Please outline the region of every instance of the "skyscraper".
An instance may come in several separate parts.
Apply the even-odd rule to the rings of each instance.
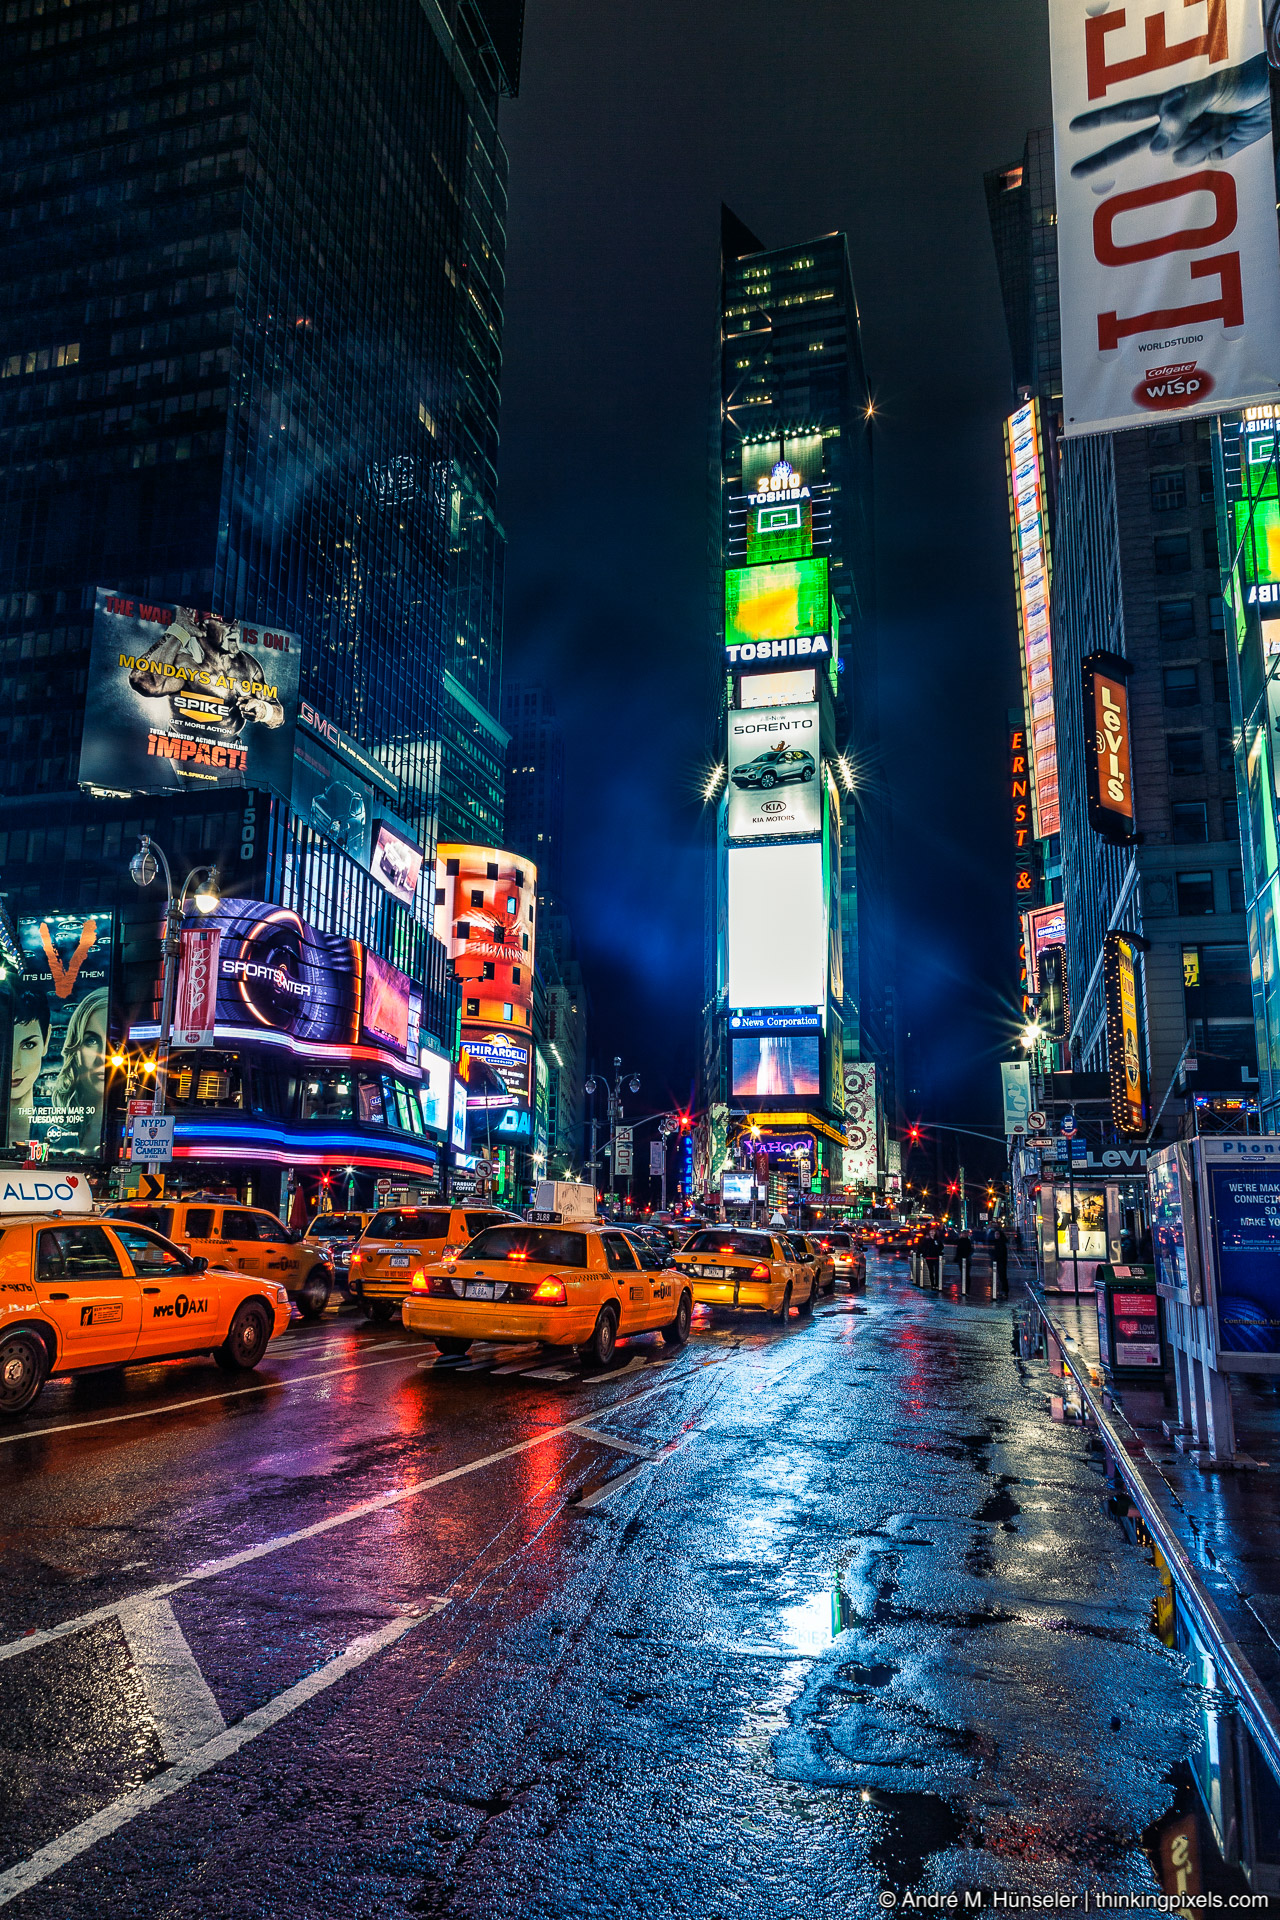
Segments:
[[[562,898],[564,817],[564,736],[551,694],[539,683],[507,680],[502,691],[502,721],[510,735],[506,782],[506,843],[538,864],[540,892],[554,901]]]
[[[223,892],[279,904],[323,936],[349,934],[421,987],[421,1028],[442,1046],[452,1038],[454,994],[415,869],[440,834],[500,838],[504,734],[498,721],[503,547],[495,500],[507,180],[497,102],[518,83],[522,7],[505,0],[216,6],[205,0],[146,0],[113,12],[19,1],[6,36],[0,391],[0,869],[15,912],[116,910],[123,934],[111,1012],[117,1040],[151,1001],[156,906],[131,890],[124,869],[139,831],[154,833],[180,873],[195,860],[217,861]],[[251,649],[264,641],[296,656],[299,756],[342,775],[305,806],[284,781],[256,788],[213,779],[80,779],[97,588],[143,612],[181,660],[210,609]],[[296,1075],[244,1099],[283,1123],[301,1118]],[[388,867],[352,828],[361,809],[366,830],[386,814],[395,840]]]
[[[838,233],[770,251],[727,209],[723,212],[719,350],[712,432],[711,630],[722,740],[727,748],[708,831],[707,988],[703,1014],[704,1095],[755,1114],[788,1107],[797,1163],[806,1157],[827,1186],[841,1184],[846,1065],[875,1068],[892,1103],[895,1055],[890,930],[887,906],[888,799],[878,767],[879,723],[873,580],[872,415],[846,238]],[[747,901],[753,889],[787,951],[769,949],[769,928],[752,923]],[[856,1179],[875,1178],[875,1140],[860,1143]]]

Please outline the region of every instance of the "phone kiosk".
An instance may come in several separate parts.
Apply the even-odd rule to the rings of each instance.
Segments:
[[[1175,1360],[1180,1442],[1209,1465],[1231,1461],[1236,1451],[1228,1374],[1280,1374],[1280,1137],[1228,1136],[1177,1142],[1150,1157],[1148,1175],[1157,1292],[1166,1300],[1166,1335]]]
[[[1048,1291],[1092,1296],[1100,1270],[1121,1258],[1121,1209],[1118,1183],[1072,1178],[1065,1171],[1059,1176],[1044,1175],[1040,1186],[1038,1223],[1041,1281]]]

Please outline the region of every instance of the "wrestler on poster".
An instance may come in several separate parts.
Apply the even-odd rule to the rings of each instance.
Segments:
[[[286,797],[291,793],[300,660],[299,636],[227,619],[208,611],[136,600],[99,588],[89,669],[79,784],[116,792],[202,791],[212,787],[265,788]]]

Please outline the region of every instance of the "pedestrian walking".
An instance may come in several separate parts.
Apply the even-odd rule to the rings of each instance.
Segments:
[[[991,1245],[994,1291],[995,1298],[1008,1294],[1008,1274],[1009,1243],[1003,1228],[998,1226],[992,1236]]]

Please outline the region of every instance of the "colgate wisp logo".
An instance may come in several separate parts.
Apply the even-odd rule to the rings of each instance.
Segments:
[[[1151,410],[1168,410],[1184,408],[1205,401],[1213,391],[1215,384],[1213,376],[1194,361],[1147,370],[1143,379],[1133,390],[1132,397],[1135,403]]]

